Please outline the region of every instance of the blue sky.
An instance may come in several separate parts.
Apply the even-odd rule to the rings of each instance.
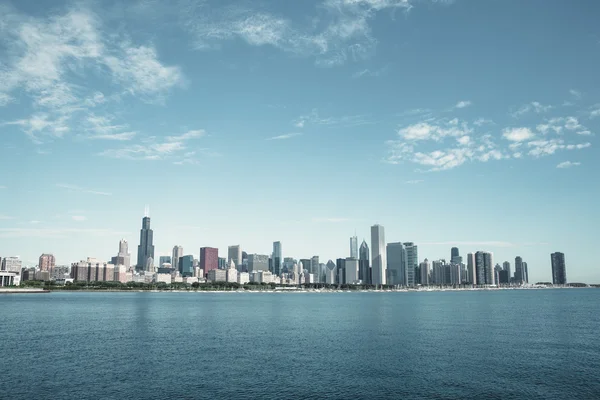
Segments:
[[[600,282],[594,249],[598,236],[599,156],[596,143],[600,125],[600,3],[595,1],[345,0],[239,2],[202,0],[82,2],[0,1],[0,129],[2,152],[0,159],[0,256],[17,255],[32,264],[42,252],[53,252],[63,265],[90,256],[107,259],[117,252],[119,238],[127,238],[135,255],[145,204],[150,206],[157,256],[169,254],[176,243],[197,257],[201,246],[215,246],[224,254],[228,245],[240,243],[247,252],[270,253],[273,240],[282,240],[284,256],[334,258],[348,255],[350,235],[368,239],[370,224],[384,224],[387,241],[416,241],[420,259],[449,258],[450,247],[457,245],[462,252],[492,250],[495,263],[521,256],[528,262],[531,281],[550,280],[550,252],[565,252],[569,281]]]

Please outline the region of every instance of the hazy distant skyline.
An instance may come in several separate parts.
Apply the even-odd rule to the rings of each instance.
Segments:
[[[224,258],[229,245],[238,244],[249,253],[271,254],[273,241],[282,241],[283,257],[332,259],[349,256],[349,237],[370,241],[370,225],[384,225],[387,242],[411,241],[419,246],[419,260],[450,259],[450,247],[457,246],[462,255],[480,250],[494,252],[494,262],[511,261],[519,255],[528,263],[530,282],[551,280],[550,253],[564,252],[569,281],[600,282],[594,250],[600,213],[597,206],[600,163],[596,137],[600,127],[600,30],[597,23],[600,3],[591,0],[574,3],[545,1],[503,2],[408,0],[332,0],[248,3],[198,0],[71,2],[60,1],[0,0],[0,133],[2,140],[0,187],[0,257],[19,255],[26,263],[35,264],[41,253],[55,253],[57,264],[66,264],[90,256],[107,260],[116,255],[121,237],[136,249],[145,205],[149,204],[157,258],[171,253],[173,246],[182,245],[186,254],[198,255],[200,247],[217,247]]]

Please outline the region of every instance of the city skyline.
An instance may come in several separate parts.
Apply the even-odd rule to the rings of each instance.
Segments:
[[[136,258],[140,212],[151,203],[156,261],[176,244],[195,254],[202,245],[217,248],[222,256],[233,242],[260,254],[271,254],[273,241],[281,241],[285,254],[304,258],[319,254],[321,261],[348,256],[348,236],[370,241],[369,226],[381,222],[388,242],[416,242],[420,260],[448,259],[451,246],[463,252],[490,251],[498,262],[527,259],[530,281],[551,281],[547,254],[558,251],[568,254],[570,281],[600,282],[593,251],[600,210],[596,207],[600,108],[598,2],[583,0],[578,8],[567,2],[499,2],[412,0],[310,0],[299,2],[264,1],[258,9],[252,4],[227,6],[218,1],[176,0],[172,5],[143,1],[114,2],[28,1],[4,0],[0,6],[0,129],[3,149],[0,168],[9,172],[0,177],[0,255],[21,257],[25,265],[35,265],[41,253],[54,253],[58,264],[68,264],[88,255],[106,260],[116,255],[115,243],[124,238],[131,244],[130,253]],[[310,188],[312,196],[298,195]]]

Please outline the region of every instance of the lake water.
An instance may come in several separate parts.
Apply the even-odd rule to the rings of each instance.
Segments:
[[[600,399],[600,289],[566,289],[560,290],[530,290],[408,293],[68,293],[0,295],[0,399],[12,399],[385,399]]]

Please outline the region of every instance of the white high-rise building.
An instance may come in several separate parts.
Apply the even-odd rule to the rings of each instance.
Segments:
[[[179,270],[179,259],[184,256],[183,251],[183,247],[179,246],[174,246],[172,254],[172,257],[171,262],[172,266],[175,270]]]
[[[475,264],[475,254],[473,253],[468,253],[467,256],[467,268],[468,280],[472,285],[476,285],[478,284],[476,271]]]
[[[377,224],[371,227],[371,231],[372,277],[372,285],[386,285],[386,271],[387,267],[386,246],[385,240],[384,227]]]
[[[9,272],[14,272],[19,274],[21,273],[22,265],[22,261],[18,258],[20,257],[6,257],[2,259],[1,266],[1,270]]]

